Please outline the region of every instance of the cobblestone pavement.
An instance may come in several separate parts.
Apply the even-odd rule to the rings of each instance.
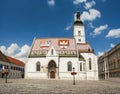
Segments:
[[[76,84],[77,85],[72,85],[72,80],[40,80],[36,79],[38,80],[32,79],[8,79],[8,83],[5,83],[5,79],[0,79],[0,94],[120,94],[120,78],[116,79],[112,79],[99,81],[78,81],[77,79]]]

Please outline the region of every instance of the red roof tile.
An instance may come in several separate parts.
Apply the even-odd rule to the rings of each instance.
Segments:
[[[0,51],[0,61],[9,62],[5,55]]]
[[[21,61],[11,57],[7,56],[6,56],[9,61],[10,62],[17,65],[21,66],[25,66],[25,64]]]
[[[25,64],[21,61],[11,57],[4,55],[0,50],[0,61],[3,61],[8,62],[21,66],[25,66]]]

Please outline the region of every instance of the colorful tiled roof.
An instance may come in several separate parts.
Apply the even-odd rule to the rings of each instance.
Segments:
[[[42,49],[46,50],[50,50],[49,49],[52,45],[55,49],[56,50],[60,50],[58,51],[63,50],[76,50],[75,43],[74,39],[72,38],[41,38],[43,39],[38,38],[36,39],[35,39],[32,50],[44,50]]]
[[[33,43],[29,56],[29,57],[33,57],[46,56],[50,48],[53,47],[56,51],[59,56],[75,56],[76,58],[77,54],[77,50],[81,53],[88,52],[86,53],[93,52],[93,50],[89,44],[87,43],[82,43],[76,44],[75,39],[73,38],[36,38]]]

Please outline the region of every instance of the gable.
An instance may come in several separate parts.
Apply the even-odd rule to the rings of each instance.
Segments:
[[[58,56],[57,52],[56,51],[52,45],[47,54],[47,56]]]

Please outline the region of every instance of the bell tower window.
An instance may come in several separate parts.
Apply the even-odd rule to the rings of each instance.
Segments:
[[[79,42],[81,42],[81,39],[78,39]]]
[[[81,35],[81,31],[78,31],[78,35]]]

